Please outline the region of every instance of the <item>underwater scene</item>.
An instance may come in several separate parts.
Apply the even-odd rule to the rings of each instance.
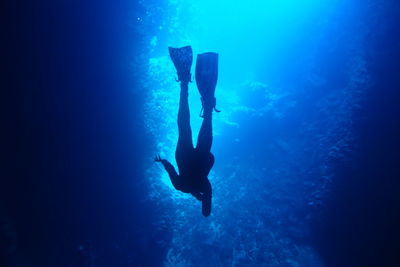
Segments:
[[[12,2],[6,5],[4,73],[2,160],[0,190],[0,266],[93,267],[280,266],[294,267],[353,266],[400,266],[400,2],[393,0],[230,0],[203,0],[77,1]]]

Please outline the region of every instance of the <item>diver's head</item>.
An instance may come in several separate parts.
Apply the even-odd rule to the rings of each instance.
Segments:
[[[203,197],[202,204],[202,212],[203,216],[208,217],[210,215],[211,211],[211,198],[209,197]]]

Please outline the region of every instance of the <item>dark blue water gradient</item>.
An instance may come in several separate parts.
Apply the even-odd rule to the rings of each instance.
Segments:
[[[130,25],[131,18],[138,10],[136,4],[127,1],[116,3],[105,1],[9,1],[3,10],[6,14],[2,18],[5,28],[3,47],[2,102],[2,128],[1,215],[11,228],[9,237],[1,239],[2,244],[1,260],[5,260],[4,266],[88,266],[93,257],[96,266],[131,266],[132,262],[137,261],[156,266],[158,252],[155,239],[147,239],[152,235],[151,222],[152,210],[148,204],[141,202],[144,186],[143,154],[148,149],[141,119],[143,92],[137,88],[135,78],[141,74],[133,72],[131,65],[141,49],[138,34],[133,31]],[[79,251],[79,245],[93,247],[83,252]],[[11,251],[4,253],[3,245],[11,247]]]
[[[356,118],[356,130],[358,137],[359,148],[356,156],[352,161],[339,164],[335,167],[336,177],[332,193],[327,202],[327,206],[315,228],[316,243],[326,261],[328,266],[398,266],[400,262],[398,251],[400,247],[398,241],[400,237],[400,216],[397,212],[400,208],[400,171],[399,167],[400,157],[400,145],[399,141],[400,125],[398,100],[400,100],[400,81],[397,72],[400,58],[399,47],[400,41],[396,24],[400,10],[399,4],[389,0],[386,4],[375,10],[369,10],[370,22],[370,30],[367,42],[369,68],[374,84],[368,94],[368,98]]]

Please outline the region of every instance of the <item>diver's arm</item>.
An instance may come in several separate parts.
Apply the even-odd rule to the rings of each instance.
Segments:
[[[170,178],[173,177],[179,176],[178,175],[178,174],[175,169],[169,161],[165,159],[162,159],[161,162],[164,167],[165,170],[167,171]]]
[[[171,179],[172,178],[177,177],[178,175],[175,169],[171,163],[167,160],[163,159],[161,159],[160,155],[157,155],[154,160],[157,162],[161,162],[165,169],[168,173]]]
[[[202,199],[202,214],[206,217],[208,217],[209,216],[211,212],[212,192],[212,188],[210,183],[207,178],[207,184],[206,182],[205,186]]]
[[[161,158],[158,154],[155,159],[156,162],[158,162],[162,163],[164,167],[168,174],[172,184],[173,184],[174,188],[183,192],[185,192],[182,184],[181,179],[174,167],[170,162],[164,159],[161,159]]]
[[[178,175],[173,165],[168,161],[164,159],[162,159],[161,162],[163,165],[165,169],[168,173],[170,177],[174,177],[178,176]]]

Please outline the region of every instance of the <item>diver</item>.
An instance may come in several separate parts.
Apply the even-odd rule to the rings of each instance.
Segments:
[[[191,81],[192,49],[189,45],[181,48],[175,48],[169,47],[169,53],[177,72],[178,78],[177,82],[180,82],[180,98],[178,116],[177,122],[179,135],[175,155],[176,162],[179,170],[179,175],[171,163],[157,155],[154,161],[162,163],[165,169],[168,173],[174,188],[185,193],[189,193],[202,203],[202,214],[206,217],[210,215],[211,211],[212,189],[211,185],[208,179],[208,175],[214,164],[214,155],[210,152],[213,138],[212,131],[212,111],[220,112],[216,108],[216,99],[214,95],[218,76],[218,54],[211,52],[198,55],[196,65],[195,73],[196,83],[201,96],[203,121],[199,133],[196,146],[194,149],[192,138],[192,133],[190,123],[190,114],[188,100],[188,85]]]

